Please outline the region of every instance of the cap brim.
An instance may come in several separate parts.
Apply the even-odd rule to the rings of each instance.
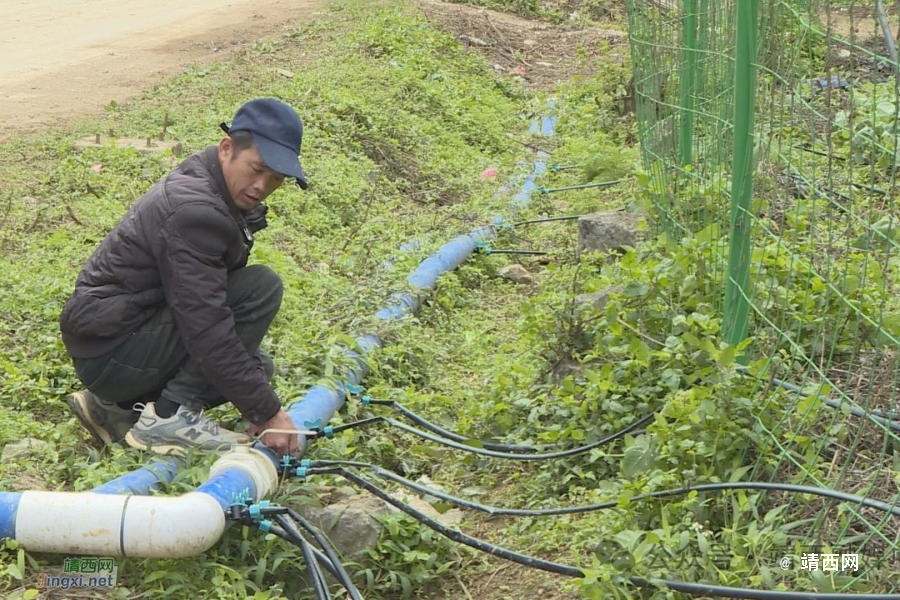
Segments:
[[[251,133],[253,138],[262,159],[269,168],[286,176],[295,178],[299,186],[304,190],[308,188],[308,183],[297,155],[293,150],[252,131]]]

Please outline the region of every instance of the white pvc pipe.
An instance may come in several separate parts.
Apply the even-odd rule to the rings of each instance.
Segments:
[[[179,497],[110,495],[87,492],[56,492],[30,491],[21,494],[15,519],[15,539],[31,552],[42,552],[105,556],[128,556],[148,558],[174,558],[194,556],[207,550],[220,539],[225,529],[226,520],[222,502],[208,492],[191,492]],[[223,456],[211,467],[211,476],[237,470],[249,475],[253,488],[253,500],[258,501],[270,494],[277,485],[277,470],[265,453],[241,446]]]
[[[179,497],[116,496],[89,493],[31,491],[23,493],[16,521],[16,538],[28,551],[108,556],[135,556],[147,558],[186,557],[204,552],[219,540],[225,528],[225,515],[216,500],[206,494],[192,492]]]

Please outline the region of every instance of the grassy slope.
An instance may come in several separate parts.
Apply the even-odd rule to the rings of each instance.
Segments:
[[[299,26],[218,67],[189,70],[126,105],[112,105],[106,117],[77,125],[76,136],[114,128],[117,134],[142,137],[158,130],[166,114],[172,131],[190,153],[218,140],[216,125],[250,97],[274,95],[299,107],[307,128],[304,163],[314,186],[307,194],[287,187],[271,198],[270,228],[260,236],[253,260],[271,265],[285,278],[286,300],[267,344],[280,365],[275,385],[288,402],[335,368],[348,333],[374,331],[373,314],[402,283],[408,270],[440,243],[508,210],[508,194],[498,193],[499,180],[477,178],[485,167],[498,167],[503,180],[524,174],[515,161],[530,158],[528,150],[511,142],[509,135],[523,139],[533,107],[541,105],[510,80],[495,79],[487,66],[423,20],[390,6],[358,7],[343,5],[316,21]],[[61,400],[77,381],[57,335],[57,316],[82,263],[131,202],[174,164],[174,159],[107,148],[76,154],[69,149],[73,133],[49,132],[45,136],[15,140],[0,148],[0,244],[0,272],[4,272],[0,300],[0,446],[28,435],[51,442],[51,449],[32,459],[0,466],[0,489],[87,489],[146,460],[131,449],[93,449]],[[371,392],[403,400],[445,423],[478,436],[515,430],[520,415],[505,405],[535,381],[547,364],[524,343],[516,326],[520,302],[531,292],[492,277],[505,258],[479,259],[442,281],[434,302],[415,323],[382,332],[393,343],[376,359]],[[118,594],[140,593],[149,597],[245,597],[272,597],[295,588],[300,561],[279,542],[258,540],[256,532],[230,531],[224,542],[198,560],[122,560]],[[528,469],[484,467],[443,455],[439,477],[424,450],[402,451],[409,444],[393,432],[377,431],[336,441],[317,455],[347,452],[357,458],[402,468],[409,476],[427,472],[456,489],[467,487],[476,495],[494,483],[514,481]],[[437,565],[388,556],[375,568],[371,596],[395,597],[405,575],[417,590],[436,577]],[[29,555],[25,581],[0,575],[0,589],[19,590],[38,572],[59,566],[62,557]],[[169,490],[177,493],[202,481],[210,459],[197,456]],[[397,259],[394,270],[382,266],[402,243],[421,235],[423,249]],[[0,574],[21,561],[21,551],[10,542],[0,553]],[[570,224],[533,236],[571,245]],[[570,198],[569,211],[596,207],[593,194]],[[439,559],[458,570],[459,553],[442,544]],[[408,523],[397,539],[415,546],[419,530]],[[466,554],[462,560],[478,573],[484,563]],[[523,217],[554,208],[545,200]],[[577,159],[587,151],[576,147],[567,158]],[[218,413],[226,422],[236,418],[235,413]],[[505,391],[487,399],[499,385]]]

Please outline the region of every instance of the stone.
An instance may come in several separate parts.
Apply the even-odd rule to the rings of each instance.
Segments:
[[[21,473],[16,475],[14,479],[9,485],[9,489],[14,492],[37,491],[46,491],[50,490],[50,486],[40,477],[34,474],[26,473]]]
[[[517,264],[513,264],[505,267],[500,270],[498,274],[501,278],[520,284],[533,284],[534,280],[531,274],[521,265]]]
[[[52,447],[49,443],[41,440],[30,438],[24,438],[18,442],[7,444],[0,455],[0,462],[6,463],[21,459],[37,459],[51,451]]]
[[[304,507],[299,511],[329,539],[341,556],[349,560],[359,560],[364,558],[367,551],[375,548],[382,531],[382,525],[378,518],[389,514],[391,508],[386,503],[374,497],[351,495],[324,507]]]
[[[599,311],[604,310],[608,302],[610,294],[616,294],[620,293],[625,289],[621,286],[610,286],[599,291],[587,294],[583,294],[575,297],[575,303],[580,306],[585,305],[590,305],[594,310]]]
[[[619,252],[626,246],[634,246],[638,239],[638,224],[643,218],[640,214],[621,211],[606,211],[589,214],[578,218],[579,230],[577,253],[579,257],[584,252],[595,251],[605,253],[611,250]]]
[[[399,499],[417,511],[434,520],[448,527],[455,527],[463,520],[465,515],[462,510],[455,508],[448,510],[442,514],[436,510],[433,506],[424,500],[418,497],[406,494],[401,494]],[[395,511],[400,513],[399,509],[391,507]]]
[[[599,358],[583,363],[571,358],[565,358],[560,360],[551,368],[550,375],[550,380],[553,385],[558,386],[565,378],[572,377],[574,381],[579,382],[585,380],[585,372],[589,369],[599,368],[602,364]]]

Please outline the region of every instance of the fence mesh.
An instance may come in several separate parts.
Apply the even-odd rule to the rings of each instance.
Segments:
[[[900,109],[896,55],[891,43],[898,30],[897,5],[882,9],[880,3],[753,0],[628,0],[637,117],[656,227],[674,244],[687,238],[705,246],[701,268],[713,279],[714,297],[729,342],[752,338],[745,355],[762,377],[758,388],[756,425],[764,441],[747,451],[749,478],[828,487],[897,505],[900,477],[898,384],[900,325],[900,299],[896,290],[900,223],[897,217]],[[797,493],[777,520],[780,530],[804,545],[860,555],[859,570],[800,572],[821,590],[826,574],[835,590],[868,589],[881,592],[898,590],[900,519],[859,505],[816,501]],[[772,376],[801,388],[805,393],[788,395],[789,406],[772,406]]]

